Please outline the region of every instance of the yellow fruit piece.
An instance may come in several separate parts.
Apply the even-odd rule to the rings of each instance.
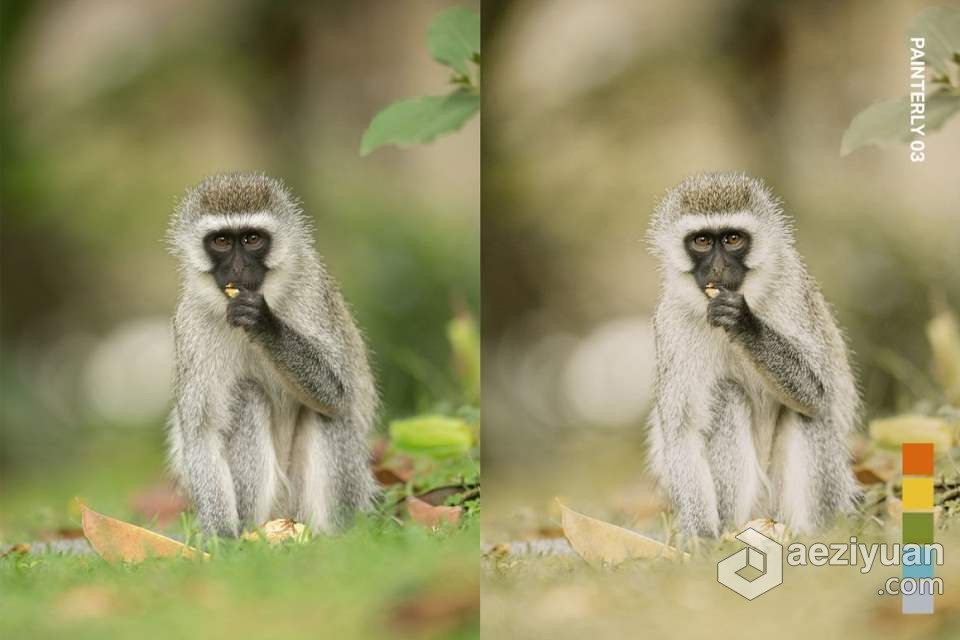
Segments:
[[[288,518],[281,518],[266,522],[260,528],[266,541],[272,545],[277,544],[286,540],[292,540],[300,542],[307,540],[307,534],[305,525]],[[259,530],[243,533],[242,538],[246,540],[255,541],[261,538]]]
[[[236,297],[239,293],[239,289],[233,286],[232,284],[228,284],[224,289],[224,293],[231,299]]]

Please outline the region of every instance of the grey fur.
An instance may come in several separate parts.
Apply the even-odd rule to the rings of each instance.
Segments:
[[[650,418],[650,460],[653,471],[673,503],[679,528],[684,535],[714,536],[756,517],[775,517],[797,532],[810,533],[827,525],[835,515],[851,511],[858,491],[850,466],[846,439],[858,420],[860,402],[843,337],[827,305],[795,249],[791,223],[764,183],[740,173],[714,173],[691,176],[666,195],[654,213],[649,233],[651,250],[660,260],[662,288],[654,320],[657,356],[656,404]],[[700,229],[741,228],[749,232],[753,240],[746,261],[749,270],[740,292],[724,291],[710,301],[691,276],[692,262],[682,246],[687,233]]]
[[[168,234],[172,252],[179,258],[182,287],[173,323],[176,348],[175,406],[169,421],[170,466],[192,500],[203,531],[230,537],[274,517],[291,517],[323,532],[336,532],[347,526],[356,512],[371,508],[377,488],[368,464],[367,435],[373,426],[378,400],[364,342],[337,287],[313,247],[311,225],[283,183],[258,173],[235,173],[210,177],[186,194],[174,213]],[[269,268],[261,292],[248,294],[260,300],[270,321],[234,327],[227,323],[228,299],[213,280],[202,242],[205,233],[224,227],[237,229],[251,227],[266,229],[273,239],[266,263]]]

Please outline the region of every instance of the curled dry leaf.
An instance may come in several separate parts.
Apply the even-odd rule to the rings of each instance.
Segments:
[[[435,528],[442,523],[447,523],[455,525],[459,523],[463,509],[459,506],[434,506],[418,498],[410,496],[406,498],[406,504],[408,512],[412,520],[422,525]]]
[[[897,474],[897,463],[894,457],[886,455],[874,455],[868,459],[854,466],[854,473],[858,481],[863,485],[882,484],[887,482]]]
[[[264,539],[271,545],[275,545],[287,540],[294,540],[300,542],[306,540],[307,532],[305,525],[288,518],[281,518],[273,520],[267,522],[261,526],[259,531],[246,532],[241,536],[246,540],[255,541],[260,539],[260,532],[262,531]]]
[[[403,484],[411,480],[414,475],[414,461],[411,457],[401,454],[394,454],[385,460],[381,457],[379,461],[373,466],[373,472],[378,482],[383,486],[388,486],[398,484]]]
[[[150,558],[195,557],[199,552],[195,549],[172,539],[134,525],[101,514],[78,502],[80,508],[84,535],[98,554],[111,565],[119,562],[138,563]],[[203,553],[203,558],[209,558],[208,554]]]
[[[675,548],[627,529],[580,514],[557,501],[561,511],[563,532],[573,548],[587,563],[597,568],[619,564],[632,559],[675,558],[681,553]],[[684,552],[681,557],[689,557]]]

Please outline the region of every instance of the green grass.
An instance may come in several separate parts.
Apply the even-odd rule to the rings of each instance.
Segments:
[[[106,638],[110,637],[153,638],[321,637],[342,638],[382,637],[405,632],[417,637],[472,638],[479,636],[479,570],[476,562],[480,531],[475,521],[456,531],[437,532],[373,519],[362,523],[341,537],[316,539],[306,544],[287,544],[275,548],[261,542],[222,542],[211,561],[155,560],[136,565],[110,567],[96,555],[80,556],[31,555],[11,556],[0,560],[0,638]]]
[[[301,637],[360,638],[404,637],[457,639],[479,637],[479,509],[471,508],[460,527],[436,532],[381,514],[372,515],[341,536],[271,547],[263,542],[220,541],[209,562],[154,560],[135,566],[108,566],[99,556],[13,555],[0,559],[0,638],[176,638]],[[66,463],[6,479],[0,498],[0,544],[34,541],[59,527],[79,527],[79,515],[72,504],[74,495],[83,498],[92,508],[111,516],[156,528],[136,516],[129,503],[131,497],[163,476],[162,444],[157,437],[144,437],[143,432],[127,432],[105,437],[72,452]],[[447,476],[435,470],[422,481],[442,484]],[[190,529],[187,521],[165,533],[182,536]],[[386,497],[401,493],[399,484]],[[466,459],[460,466],[476,467]]]

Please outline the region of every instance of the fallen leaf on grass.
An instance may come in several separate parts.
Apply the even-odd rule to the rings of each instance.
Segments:
[[[379,464],[373,468],[374,475],[378,483],[383,486],[390,486],[398,484],[403,484],[411,480],[414,475],[414,467],[413,460],[406,456],[393,456],[388,463],[383,463]]]
[[[52,530],[43,530],[38,532],[37,536],[41,541],[69,540],[83,538],[84,534],[82,528],[76,527],[62,527]]]
[[[175,540],[140,527],[103,515],[91,509],[78,500],[84,534],[91,545],[104,560],[111,564],[115,564],[119,562],[138,563],[150,558],[195,557],[197,550]],[[207,558],[209,554],[203,553],[203,557]]]
[[[305,525],[288,518],[282,518],[269,521],[262,525],[258,531],[246,532],[241,537],[246,540],[255,541],[260,539],[260,531],[262,531],[264,537],[269,544],[274,545],[287,540],[302,541],[306,540],[307,532]]]
[[[631,559],[676,558],[680,552],[675,548],[627,529],[580,514],[557,501],[561,511],[563,532],[574,549],[588,564],[597,568],[619,564]],[[681,557],[689,557],[684,552]]]
[[[880,484],[885,483],[897,474],[897,461],[893,456],[883,455],[874,455],[868,459],[854,466],[854,473],[858,481],[864,485]]]
[[[0,554],[0,558],[4,558],[11,555],[20,555],[24,554],[29,553],[31,549],[31,545],[28,543],[20,543],[12,545],[7,551]]]
[[[446,486],[435,488],[429,491],[418,494],[416,498],[433,506],[442,506],[450,497],[464,492],[467,488],[463,486]]]
[[[418,498],[410,496],[406,498],[406,504],[409,515],[416,522],[422,525],[434,528],[445,522],[451,524],[455,525],[459,523],[463,509],[459,506],[434,506]]]

